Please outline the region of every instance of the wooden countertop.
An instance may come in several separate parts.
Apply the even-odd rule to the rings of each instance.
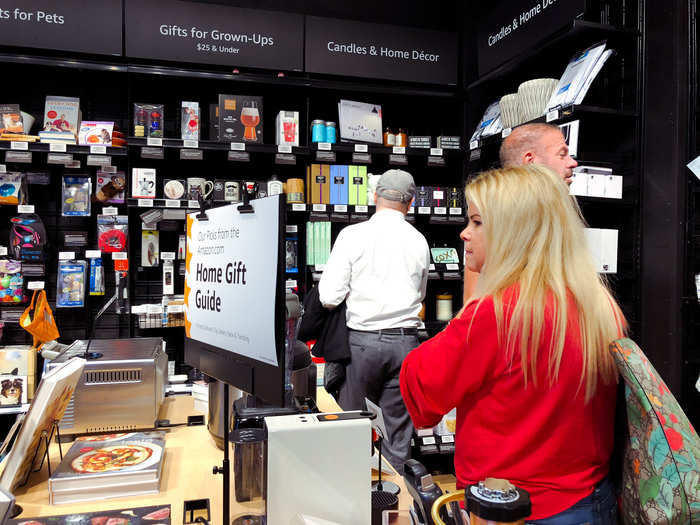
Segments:
[[[160,493],[136,497],[120,498],[70,504],[50,505],[48,495],[48,471],[45,465],[41,472],[32,474],[26,486],[18,488],[15,495],[18,503],[24,509],[19,518],[35,517],[160,505],[171,504],[171,523],[181,525],[183,517],[183,500],[210,498],[212,524],[222,524],[222,502],[223,476],[212,474],[212,468],[223,464],[223,451],[219,449],[205,426],[184,426],[167,429],[165,459]],[[199,413],[194,410],[192,396],[174,396],[166,398],[159,416],[174,423],[186,422],[187,416]],[[411,506],[412,501],[400,476],[395,475],[382,477],[401,486],[398,508],[406,510]],[[323,389],[319,387],[318,404],[323,412],[339,411],[337,404]],[[451,491],[455,489],[453,476],[439,476],[436,480],[445,488]],[[59,465],[59,445],[52,443],[50,452],[52,465]],[[232,502],[231,517],[246,513],[246,505]],[[71,444],[63,444],[63,450],[67,451]]]

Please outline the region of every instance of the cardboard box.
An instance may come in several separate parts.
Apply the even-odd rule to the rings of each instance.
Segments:
[[[421,207],[427,207],[432,206],[432,188],[429,186],[418,186],[416,189],[416,196],[414,205],[416,208]]]
[[[330,204],[347,205],[348,203],[348,166],[344,165],[330,165],[331,191]]]
[[[330,204],[330,165],[312,164],[307,170],[307,179],[308,197],[307,201],[312,204]]]
[[[194,102],[182,101],[181,106],[181,136],[182,140],[199,140],[200,136],[200,110],[198,102]]]
[[[209,107],[209,140],[214,141],[219,141],[219,108],[218,104],[210,104]]]
[[[263,143],[263,97],[229,95],[219,94],[219,140],[223,142],[236,142]]]
[[[348,204],[353,205],[367,205],[367,166],[348,166],[348,186],[349,190],[348,199]]]

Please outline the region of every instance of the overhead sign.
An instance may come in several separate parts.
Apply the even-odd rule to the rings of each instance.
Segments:
[[[457,84],[457,64],[458,42],[457,34],[415,28],[306,16],[305,65],[306,72],[439,84]]]
[[[122,55],[122,0],[104,0],[89,2],[81,0],[7,0],[0,3],[0,43],[4,45],[78,52],[94,54]]]
[[[126,0],[125,50],[127,56],[132,57],[212,64],[301,71],[303,66],[303,19],[302,15],[230,7],[218,4],[198,3],[176,0]]]
[[[185,285],[186,318],[185,325],[187,337],[258,361],[277,366],[275,318],[277,284],[279,239],[279,196],[253,200],[254,214],[239,214],[237,203],[207,211],[208,221],[196,219],[197,212],[187,216],[187,243]]]
[[[492,0],[488,2],[482,2],[478,25],[478,63],[479,75],[483,75],[501,64],[526,50],[561,29],[585,11],[585,0]]]

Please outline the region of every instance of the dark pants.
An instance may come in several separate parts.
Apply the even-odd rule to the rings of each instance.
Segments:
[[[592,494],[576,503],[571,507],[551,517],[532,521],[526,521],[527,525],[616,525],[617,521],[617,503],[612,484],[607,477],[602,482],[597,485]]]
[[[382,453],[401,475],[403,471],[403,463],[410,458],[410,444],[413,433],[413,426],[400,392],[399,375],[403,360],[419,343],[417,335],[385,334],[349,330],[349,342],[351,359],[346,368],[346,378],[340,390],[339,403],[343,410],[365,410],[365,397],[381,408],[388,435],[384,439]]]

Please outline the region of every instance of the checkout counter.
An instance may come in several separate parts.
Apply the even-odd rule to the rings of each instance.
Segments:
[[[111,499],[101,501],[60,505],[49,505],[48,474],[46,465],[41,472],[33,473],[27,485],[18,489],[15,495],[17,502],[25,510],[17,519],[42,516],[60,515],[97,510],[111,510],[169,504],[171,508],[171,521],[174,525],[183,523],[183,501],[209,498],[212,524],[220,525],[222,521],[222,476],[212,475],[212,466],[221,464],[222,452],[216,445],[206,426],[184,426],[167,428],[165,459],[160,494]],[[190,396],[173,396],[165,399],[161,407],[160,419],[169,419],[171,424],[186,423],[188,416],[198,413],[193,408],[194,399]],[[402,489],[399,495],[399,509],[406,511],[414,504],[401,476],[394,474],[382,478],[395,483]],[[338,412],[339,408],[333,399],[323,388],[318,388],[317,403],[321,412]],[[444,490],[455,491],[455,476],[436,476],[435,480]],[[231,517],[237,516],[251,510],[243,503],[237,503],[231,498]],[[52,443],[50,452],[52,464],[60,462],[58,446]],[[373,478],[378,473],[373,470]]]

